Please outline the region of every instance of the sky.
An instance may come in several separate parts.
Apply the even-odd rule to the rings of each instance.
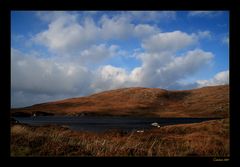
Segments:
[[[184,90],[216,85],[229,84],[229,11],[224,11],[11,11],[11,107],[22,107],[45,102],[75,97],[87,96],[91,94],[107,90],[129,87],[141,87],[158,88],[172,90]]]

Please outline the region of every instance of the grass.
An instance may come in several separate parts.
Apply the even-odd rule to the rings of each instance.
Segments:
[[[143,133],[114,131],[102,133],[82,132],[72,131],[66,128],[54,126],[34,127],[17,124],[11,126],[11,156],[165,156],[208,156],[218,157],[229,156],[229,123],[228,119],[223,119],[219,120],[215,120],[199,123],[167,126],[150,130]]]

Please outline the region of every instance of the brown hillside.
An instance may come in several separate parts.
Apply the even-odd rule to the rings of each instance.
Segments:
[[[145,116],[168,117],[228,117],[229,113],[229,85],[224,85],[222,86],[215,86],[202,88],[198,89],[177,91],[171,91],[155,88],[143,88],[139,87],[118,89],[95,94],[85,97],[75,98],[52,102],[34,105],[29,107],[14,109],[12,109],[12,114],[15,115],[24,113],[31,115],[35,113],[47,113],[57,115],[88,115],[108,115],[131,116]]]

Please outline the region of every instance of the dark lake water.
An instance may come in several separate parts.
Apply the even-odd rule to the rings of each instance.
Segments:
[[[217,118],[153,118],[131,117],[96,117],[86,116],[82,117],[64,116],[38,116],[36,117],[13,117],[21,123],[23,123],[35,126],[44,125],[57,125],[66,126],[73,130],[84,131],[90,131],[101,132],[114,129],[126,131],[139,130],[144,130],[152,128],[157,128],[151,125],[151,124],[155,122],[162,126],[187,123],[196,123],[204,121],[216,119]]]

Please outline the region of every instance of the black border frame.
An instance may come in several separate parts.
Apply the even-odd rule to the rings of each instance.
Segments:
[[[11,17],[11,10],[226,10],[230,11],[230,90],[230,156],[229,161],[223,161],[224,158],[217,158],[221,161],[214,161],[212,157],[151,157],[129,158],[125,157],[99,158],[95,157],[91,158],[79,158],[75,157],[67,158],[60,158],[56,157],[52,158],[39,157],[30,158],[34,161],[38,161],[39,165],[44,163],[45,160],[61,163],[61,162],[71,160],[79,163],[86,162],[91,164],[93,162],[102,162],[114,165],[116,164],[121,165],[126,164],[125,160],[131,163],[138,163],[140,164],[145,163],[149,166],[149,163],[165,163],[171,164],[174,163],[185,163],[181,165],[187,165],[189,162],[195,164],[193,165],[199,164],[218,165],[222,166],[229,165],[237,165],[234,163],[239,163],[238,156],[240,147],[239,142],[239,130],[237,126],[237,123],[239,119],[239,113],[240,109],[238,103],[237,94],[240,93],[240,86],[237,75],[237,69],[240,55],[239,50],[236,45],[240,43],[239,38],[240,37],[239,33],[240,27],[237,23],[240,15],[240,8],[237,6],[236,1],[222,0],[163,0],[165,1],[149,0],[144,3],[144,1],[130,0],[115,1],[105,0],[84,0],[80,1],[74,0],[70,1],[61,1],[53,0],[49,1],[39,0],[15,0],[6,0],[0,2],[0,21],[1,39],[0,70],[2,78],[0,83],[2,90],[0,104],[1,102],[0,121],[1,125],[0,130],[4,135],[1,135],[1,144],[0,148],[1,154],[1,158],[5,158],[9,164],[14,161],[22,162],[23,160],[28,162],[29,158],[20,158],[10,157],[10,98],[11,88],[10,67],[11,43],[10,39],[11,31],[11,27],[10,23]]]

